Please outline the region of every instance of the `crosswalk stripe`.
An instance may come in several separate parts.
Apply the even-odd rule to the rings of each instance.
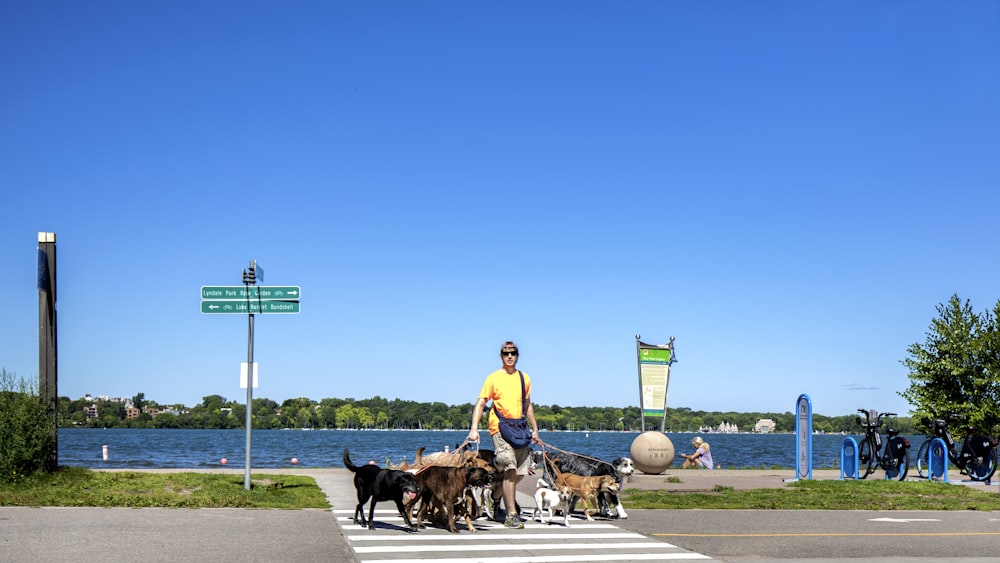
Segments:
[[[557,540],[568,539],[647,539],[644,535],[633,532],[585,533],[569,533],[531,533],[530,535],[522,533],[492,534],[488,536],[489,541],[500,540],[522,540],[528,537],[532,540],[553,539]],[[422,534],[418,537],[411,535],[350,535],[346,536],[349,541],[394,542],[399,541],[481,541],[486,538],[475,535],[474,534]]]
[[[604,549],[677,549],[673,546],[665,543],[647,541],[642,543],[633,542],[615,543],[518,543],[516,547],[522,550],[565,550],[590,549],[597,547]],[[411,545],[406,547],[407,552],[437,552],[460,551],[496,551],[499,547],[494,543],[487,544],[461,545]],[[380,545],[376,546],[360,546],[354,548],[357,553],[398,553],[398,546]]]
[[[635,561],[644,560],[669,561],[711,560],[708,556],[692,552],[668,554],[657,553],[643,554],[630,553],[620,554],[570,555],[553,555],[549,554],[537,556],[506,557],[488,558],[462,558],[446,559],[450,563],[561,563],[584,562]],[[380,563],[390,561],[394,563],[427,563],[428,559],[362,559],[359,563]]]

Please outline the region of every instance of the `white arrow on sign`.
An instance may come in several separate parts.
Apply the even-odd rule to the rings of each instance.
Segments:
[[[298,292],[294,290],[292,290],[288,292],[287,291],[288,295],[298,295]]]
[[[922,518],[892,518],[885,517],[881,518],[869,519],[869,521],[876,522],[894,522],[898,523],[915,522],[938,522],[942,521],[938,519]]]
[[[220,307],[216,305],[211,305],[211,304],[207,307],[210,309],[215,309],[220,308]]]

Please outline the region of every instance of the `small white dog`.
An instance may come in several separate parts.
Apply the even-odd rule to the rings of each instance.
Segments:
[[[558,491],[551,489],[543,479],[539,479],[534,497],[535,499],[536,507],[533,513],[533,518],[542,523],[548,524],[551,519],[554,518],[554,509],[561,509],[564,519],[564,526],[569,527],[569,505],[572,495],[568,488],[564,487]],[[544,517],[546,512],[548,513],[548,518]]]

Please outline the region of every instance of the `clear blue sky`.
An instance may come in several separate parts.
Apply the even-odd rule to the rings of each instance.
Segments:
[[[848,414],[861,407],[906,412],[906,347],[923,340],[937,305],[956,293],[982,312],[1000,300],[996,209],[1000,206],[1000,5],[995,1],[527,2],[13,2],[0,4],[0,294],[0,367],[31,380],[38,374],[37,231],[53,231],[58,237],[59,394],[75,398],[92,393],[194,405],[210,394],[245,401],[237,376],[248,351],[246,316],[200,314],[200,286],[241,284],[241,269],[255,258],[265,270],[265,284],[302,286],[300,315],[257,315],[255,356],[262,368],[257,398],[381,397],[455,404],[473,401],[505,338],[517,341],[539,405],[638,406],[635,335],[655,344],[677,338],[668,405],[702,410],[791,411],[799,394],[808,393],[818,414]]]

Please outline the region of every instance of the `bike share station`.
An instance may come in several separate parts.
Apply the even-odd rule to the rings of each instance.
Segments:
[[[894,412],[880,414],[875,411],[864,411],[869,422],[865,425],[867,457],[871,460],[878,459],[878,464],[886,469],[886,479],[904,478],[908,465],[907,452],[909,445],[905,438],[899,437],[892,433],[884,455],[898,461],[900,454],[895,451],[900,450],[904,463],[891,463],[885,459],[880,459],[881,441],[880,437],[876,440],[868,435],[874,432],[876,436],[881,423],[881,418],[887,416],[895,416]],[[795,478],[785,481],[812,480],[812,422],[813,412],[811,400],[807,394],[801,394],[796,401],[795,435],[796,453]],[[864,476],[861,476],[860,449],[854,437],[847,437],[841,447],[840,480],[866,478],[874,469],[874,465],[869,465]],[[938,477],[943,473],[947,482],[947,466],[941,454],[945,448],[930,447],[930,451],[935,460],[928,460],[928,467],[932,468],[931,475]]]
[[[840,460],[840,479],[865,479],[879,463],[868,462],[865,475],[861,475],[862,457],[861,448],[854,437],[848,437],[842,442]],[[929,480],[940,479],[944,482],[949,482],[948,473],[947,448],[944,441],[939,438],[934,438],[931,442],[931,447],[927,448],[927,476]],[[881,442],[878,429],[881,425],[881,418],[887,416],[895,416],[895,413],[879,413],[874,410],[858,410],[867,417],[864,423],[859,422],[866,431],[866,435],[863,442],[872,460],[876,460],[880,454]],[[887,447],[886,456],[890,452],[896,438],[892,436]],[[885,479],[890,480],[894,478],[891,471],[887,469]],[[897,480],[904,480],[906,474],[905,469]],[[876,440],[874,444],[870,442],[869,434]],[[905,448],[902,455],[908,455]]]

